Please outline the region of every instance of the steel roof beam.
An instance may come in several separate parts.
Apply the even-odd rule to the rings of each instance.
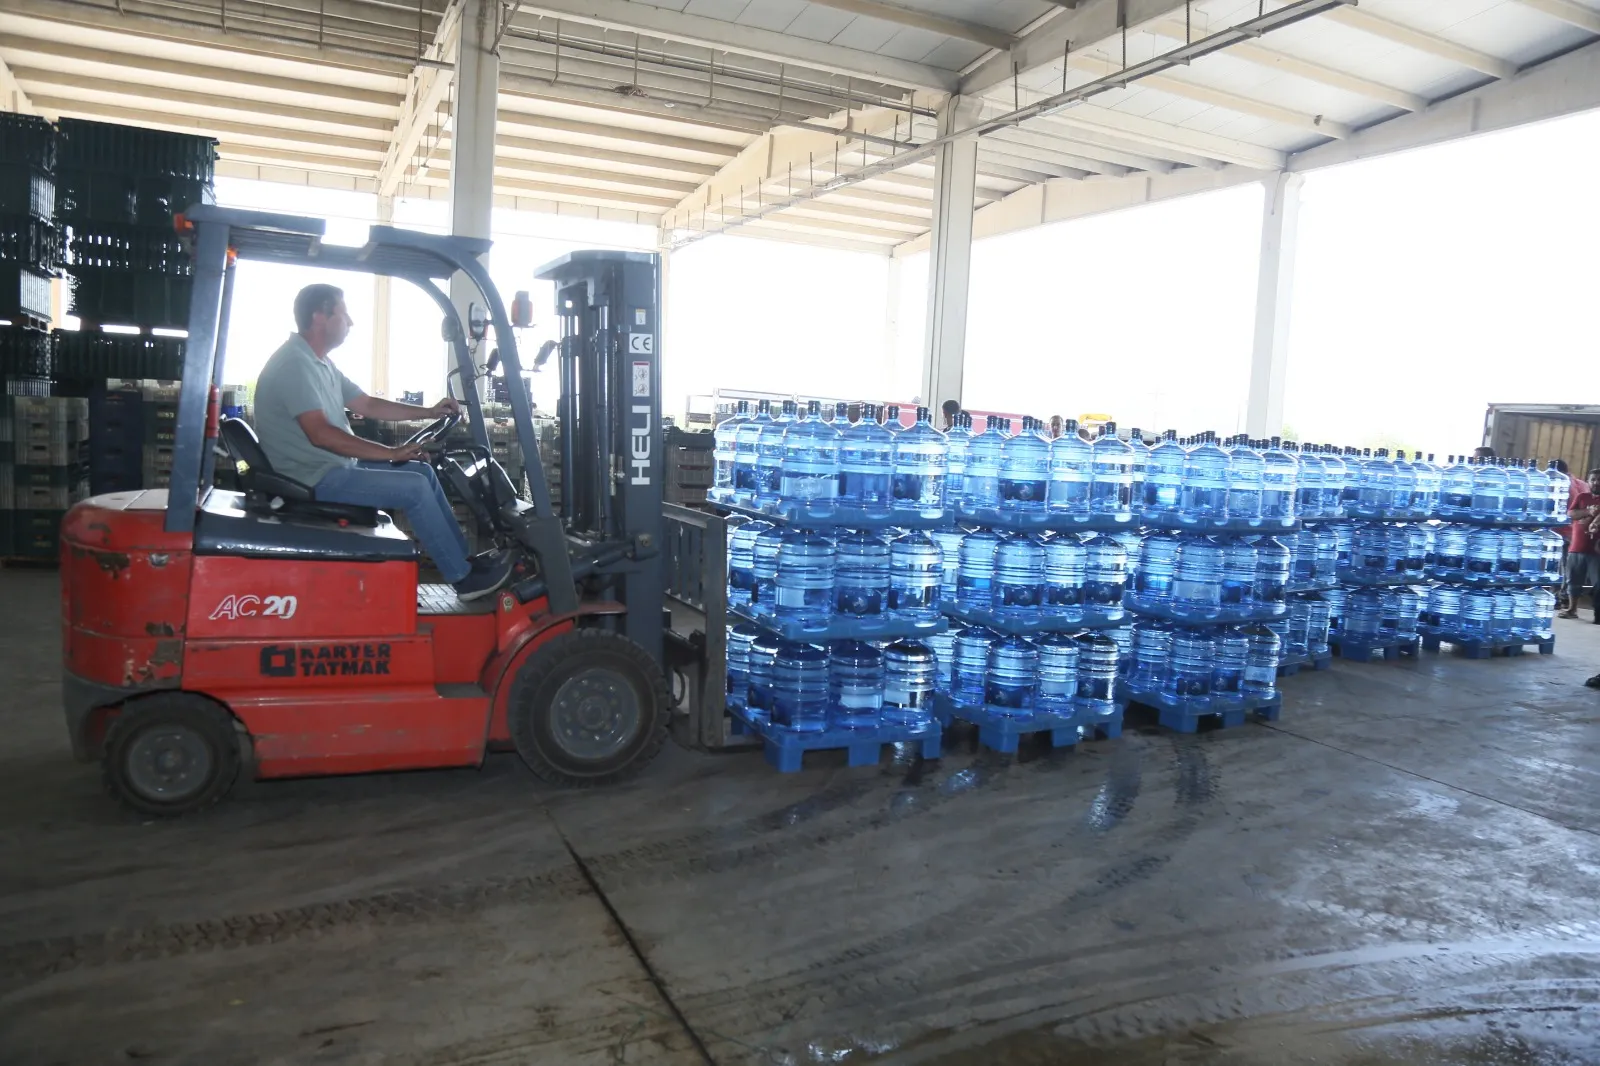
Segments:
[[[1600,11],[1571,0],[1518,0],[1525,6],[1596,35],[1600,35]]]
[[[335,127],[342,131],[370,131],[376,141],[385,141],[393,122],[376,117],[265,102],[249,98],[167,88],[136,83],[90,78],[54,71],[17,66],[13,71],[18,81],[34,87],[38,91],[59,93],[58,99],[80,99],[77,92],[92,92],[113,95],[125,101],[174,105],[182,109],[178,114],[187,115],[197,108],[238,114],[241,119],[251,115],[282,120],[287,123],[311,123]]]
[[[437,119],[439,108],[454,80],[454,70],[420,63],[409,74],[403,103],[379,172],[379,196],[392,196],[403,182],[414,172],[413,158],[425,134]],[[461,31],[461,0],[449,0],[424,55],[439,63],[451,62]]]
[[[382,141],[268,126],[253,122],[238,122],[124,107],[58,97],[35,97],[35,106],[44,113],[152,126],[224,139],[230,137],[266,141],[286,146],[312,145],[377,156],[382,150]]]
[[[1346,141],[1328,143],[1290,155],[1288,169],[1299,172],[1367,159],[1582,112],[1600,109],[1600,41],[1523,70],[1506,81],[1496,81],[1432,104],[1428,109],[1369,126]]]
[[[1013,35],[986,25],[929,13],[878,0],[810,0],[822,6],[863,16],[890,23],[924,30],[944,36],[973,42],[995,49],[1009,49],[1017,43]]]
[[[1182,9],[1183,4],[1174,0],[1082,0],[1074,8],[1058,12],[1023,36],[1011,50],[989,55],[963,73],[959,91],[964,95],[979,95],[1012,79],[1015,73],[1025,73],[1061,60],[1070,41],[1073,52],[1089,48],[1118,34],[1125,24],[1130,28]]]
[[[1372,14],[1358,7],[1347,6],[1326,13],[1324,17],[1351,28],[1500,79],[1510,78],[1518,70],[1513,63],[1464,46],[1434,34]]]
[[[253,54],[402,77],[412,69],[411,57],[333,46],[323,46],[264,33],[252,33],[231,26],[227,32],[192,18],[119,12],[112,8],[66,0],[7,0],[5,13],[26,16],[61,24],[85,26],[132,36],[141,36],[215,48],[229,52]]]
[[[5,111],[24,114],[37,114],[34,105],[5,62],[3,57],[0,57],[0,103]]]
[[[127,52],[93,48],[30,37],[11,35],[6,38],[4,47],[18,53],[111,67],[117,70],[155,73],[217,83],[229,88],[241,85],[277,93],[289,93],[313,97],[325,102],[334,100],[382,107],[392,112],[400,106],[402,98],[399,92],[357,88],[329,82],[262,74],[231,67],[202,64],[187,60],[168,60]]]
[[[621,0],[523,0],[514,24],[528,27],[535,16],[566,19],[581,23],[636,32],[686,44],[735,52],[781,63],[793,63],[843,76],[859,77],[913,89],[946,92],[954,90],[959,77],[951,71],[768,30]]]
[[[739,150],[738,146],[723,143],[629,128],[555,117],[514,110],[503,107],[497,113],[497,122],[503,126],[508,125],[642,145],[649,145],[687,152],[726,158],[735,155]],[[517,95],[502,91],[502,98]]]
[[[1336,138],[1349,137],[1351,127],[1320,115],[1311,115],[1255,98],[1206,85],[1186,78],[1160,74],[1153,74],[1140,79],[1138,84],[1184,99],[1230,110],[1287,126]],[[1097,78],[1116,74],[1121,68],[1119,64],[1093,55],[1074,53],[1069,58],[1069,66],[1086,72]]]
[[[1248,62],[1408,111],[1416,111],[1428,106],[1426,98],[1259,44],[1248,42],[1240,42],[1229,47],[1226,54]],[[1183,23],[1173,19],[1165,19],[1143,27],[1144,31],[1176,41],[1186,41],[1186,29]]]

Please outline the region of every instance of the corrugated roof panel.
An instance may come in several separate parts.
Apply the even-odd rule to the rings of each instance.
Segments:
[[[1522,66],[1594,39],[1594,35],[1568,23],[1552,19],[1518,3],[1500,2],[1472,16],[1462,17],[1460,13],[1452,13],[1453,20],[1439,32],[1450,40]]]
[[[856,16],[852,14],[814,4],[807,4],[797,16],[785,29],[785,33],[817,41],[831,42]]]
[[[940,44],[949,39],[929,31],[913,27],[900,27],[897,32],[883,47],[878,50],[879,54],[910,61],[920,61]]]
[[[865,51],[877,53],[901,28],[896,24],[882,21],[874,18],[858,17],[853,20],[834,38],[832,43]]]
[[[961,39],[947,38],[922,57],[921,61],[935,67],[952,70],[959,70],[989,52],[989,48],[975,42]]]
[[[736,21],[748,5],[748,0],[690,0],[683,9],[686,14],[708,17],[728,22]]]
[[[757,27],[777,32],[783,32],[808,5],[805,0],[750,0],[745,9],[736,20],[739,24]]]

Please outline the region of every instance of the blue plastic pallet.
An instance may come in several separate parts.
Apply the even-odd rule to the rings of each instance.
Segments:
[[[1053,632],[1076,632],[1090,630],[1117,628],[1131,624],[1132,620],[1120,607],[1115,617],[1091,620],[1069,621],[1040,615],[1026,619],[1016,619],[1002,615],[991,608],[976,608],[962,605],[954,601],[943,601],[939,607],[949,617],[970,625],[980,625],[1008,635],[1027,636]]]
[[[1338,575],[1338,584],[1351,587],[1376,588],[1407,586],[1430,583],[1425,573],[1391,574],[1392,573],[1374,574],[1364,571],[1341,570]]]
[[[1293,676],[1304,670],[1321,671],[1331,669],[1333,656],[1331,650],[1326,653],[1314,656],[1300,656],[1280,662],[1278,669],[1278,676],[1283,677]]]
[[[1219,607],[1218,613],[1203,616],[1186,612],[1179,612],[1164,604],[1140,602],[1125,597],[1124,604],[1133,613],[1142,617],[1156,618],[1181,624],[1200,626],[1274,621],[1287,615],[1287,604],[1252,605]]]
[[[944,631],[949,623],[942,617],[929,621],[917,621],[885,615],[862,617],[832,614],[825,623],[809,622],[774,615],[751,608],[729,609],[729,614],[738,619],[766,630],[785,640],[806,643],[823,643],[840,640],[877,641],[926,637]]]
[[[1459,586],[1477,588],[1521,588],[1552,587],[1562,583],[1561,577],[1554,575],[1529,576],[1455,572],[1443,571],[1436,567],[1428,569],[1428,577],[1433,580]]]
[[[1525,640],[1521,639],[1485,640],[1441,634],[1437,635],[1425,634],[1422,638],[1422,646],[1426,651],[1437,652],[1441,650],[1441,643],[1451,644],[1458,652],[1471,659],[1485,659],[1500,656],[1514,657],[1523,655],[1529,647],[1536,648],[1539,655],[1554,655],[1555,638]]]
[[[1372,640],[1350,638],[1331,641],[1333,653],[1350,662],[1368,662],[1378,660],[1394,660],[1403,656],[1414,658],[1418,656],[1422,639],[1419,635],[1400,639]]]
[[[920,510],[907,508],[895,509],[886,514],[879,512],[869,513],[861,509],[835,505],[811,506],[793,502],[783,502],[759,506],[735,501],[726,490],[708,489],[708,500],[726,510],[749,517],[773,521],[802,528],[819,528],[882,529],[893,527],[912,529],[941,528],[952,524],[954,514],[946,509],[935,516],[924,515]]]
[[[1142,520],[1137,514],[1124,517],[1109,515],[1076,516],[1046,511],[1018,511],[993,508],[974,508],[963,506],[958,509],[956,517],[962,523],[1021,532],[1099,532],[1136,531],[1142,526]]]
[[[1525,517],[1508,520],[1503,517],[1481,518],[1464,515],[1441,515],[1433,516],[1443,522],[1479,526],[1506,528],[1546,528],[1563,526],[1570,524],[1570,518],[1564,514],[1557,516],[1541,516],[1534,518]]]
[[[1147,528],[1184,532],[1197,532],[1213,534],[1268,535],[1296,532],[1302,527],[1298,519],[1264,519],[1260,518],[1214,519],[1189,519],[1169,514],[1145,514],[1142,521]]]
[[[1111,717],[1091,716],[1080,710],[1070,715],[1036,715],[1026,718],[997,714],[981,704],[960,702],[942,692],[936,698],[936,713],[946,725],[954,718],[978,726],[980,744],[994,751],[1009,754],[1017,753],[1022,736],[1037,733],[1048,733],[1052,747],[1061,748],[1074,747],[1080,740],[1111,739],[1121,736],[1123,704],[1119,702],[1115,713]]]
[[[1280,718],[1282,706],[1281,695],[1267,699],[1247,698],[1240,700],[1220,700],[1212,698],[1200,703],[1191,698],[1182,699],[1154,690],[1131,687],[1126,691],[1130,702],[1156,710],[1158,723],[1163,727],[1182,733],[1195,733],[1206,720],[1216,720],[1223,729],[1241,726],[1252,717],[1267,721],[1275,721]]]
[[[1403,509],[1386,508],[1378,509],[1347,506],[1344,521],[1387,522],[1411,522],[1426,521],[1436,516],[1429,513],[1424,513]]]
[[[941,754],[942,729],[937,720],[920,730],[907,727],[881,726],[876,730],[829,730],[810,732],[796,732],[778,727],[763,719],[752,719],[744,709],[730,708],[734,735],[752,734],[761,737],[766,760],[780,772],[789,773],[801,771],[805,751],[846,750],[849,767],[858,767],[878,764],[883,744],[908,743],[920,745],[922,759],[938,759]]]

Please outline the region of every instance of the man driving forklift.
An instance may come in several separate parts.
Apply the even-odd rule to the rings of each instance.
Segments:
[[[351,430],[346,410],[368,418],[394,421],[460,415],[460,404],[449,395],[430,408],[370,396],[344,376],[328,356],[346,340],[352,324],[341,289],[329,284],[311,284],[300,290],[294,301],[295,331],[269,359],[259,375],[254,398],[255,426],[261,445],[275,470],[313,488],[317,500],[405,512],[418,539],[463,602],[485,597],[501,589],[512,577],[516,556],[508,551],[489,552],[474,559],[434,470],[423,460],[420,445],[388,446],[356,436]]]

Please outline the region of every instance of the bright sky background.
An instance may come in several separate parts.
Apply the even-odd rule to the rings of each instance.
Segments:
[[[1302,440],[1460,452],[1478,443],[1488,402],[1588,402],[1597,351],[1594,297],[1600,290],[1600,214],[1593,201],[1600,161],[1600,112],[1311,174],[1303,187],[1285,414],[1288,430]],[[1242,428],[1250,362],[1262,191],[1254,185],[999,236],[975,244],[964,400],[972,407],[1047,415],[1112,414],[1124,427],[1229,433]],[[671,256],[663,348],[666,413],[681,416],[690,399],[724,388],[905,401],[920,391],[928,255],[901,260],[737,237],[715,237],[679,250]],[[372,278],[244,262],[239,270],[226,378],[246,383],[291,329],[292,294],[312,280],[343,286],[357,326],[336,359],[353,381],[370,385]],[[549,287],[532,280],[538,266],[578,247],[650,248],[653,228],[496,210],[491,271],[506,298],[522,288],[532,292],[536,324],[519,345],[530,355],[552,331]],[[407,284],[396,282],[393,295],[391,388],[439,397],[445,356],[434,304]],[[226,204],[330,217],[330,240],[360,242],[377,209],[373,196],[221,178],[217,198]],[[442,231],[448,222],[445,202],[401,200],[395,224]],[[535,402],[554,405],[553,374],[534,380]]]

